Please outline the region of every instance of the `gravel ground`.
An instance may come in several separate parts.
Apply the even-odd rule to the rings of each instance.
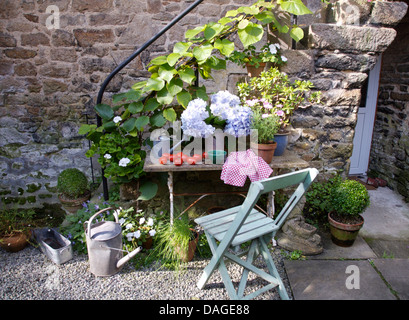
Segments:
[[[199,290],[196,284],[209,260],[194,260],[188,264],[187,272],[181,274],[177,278],[174,271],[156,270],[147,268],[136,270],[130,262],[118,273],[109,277],[97,277],[89,272],[88,256],[74,253],[74,258],[61,265],[57,265],[50,261],[39,249],[29,246],[18,253],[9,253],[0,248],[0,300],[229,300],[218,270],[214,273],[203,290]],[[283,259],[280,249],[274,248],[272,254],[278,270],[282,278],[290,298],[292,299],[291,291],[283,264]],[[271,289],[256,298],[262,300],[279,300],[280,298],[276,289]],[[260,287],[260,283],[266,283],[261,279],[256,277],[250,273],[248,286],[252,292]],[[241,268],[233,264],[228,264],[229,271],[233,273],[233,282],[238,282]]]

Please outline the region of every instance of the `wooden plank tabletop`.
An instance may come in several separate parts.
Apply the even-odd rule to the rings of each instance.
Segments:
[[[222,170],[223,164],[208,164],[200,163],[193,165],[187,164],[189,163],[184,163],[180,166],[175,166],[172,162],[164,165],[160,164],[153,164],[150,160],[149,154],[148,154],[145,161],[144,168],[144,172],[166,172],[189,171],[213,171]],[[296,154],[286,150],[282,156],[275,156],[269,166],[274,169],[284,169],[305,168],[309,167],[309,163],[303,160],[298,156]]]

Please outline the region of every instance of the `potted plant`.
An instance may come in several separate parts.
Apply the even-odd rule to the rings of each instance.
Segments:
[[[130,250],[135,248],[141,246],[145,249],[151,249],[153,244],[153,240],[156,234],[156,217],[147,217],[143,211],[139,209],[135,214],[133,207],[125,210],[120,207],[118,213],[119,221],[122,227],[122,232],[125,240],[125,246]]]
[[[286,148],[289,132],[286,127],[290,124],[290,119],[294,112],[299,106],[316,103],[320,103],[320,92],[312,92],[313,84],[309,81],[295,80],[292,84],[287,75],[279,71],[277,67],[272,67],[267,71],[261,72],[260,76],[251,78],[248,82],[242,82],[237,84],[239,96],[243,104],[251,106],[258,102],[261,102],[268,107],[271,114],[275,114],[281,117],[281,126],[276,134],[275,139],[278,143],[275,155],[280,157]],[[284,135],[283,145],[279,144],[278,135]]]
[[[257,51],[255,46],[251,45],[246,48],[242,51],[234,51],[227,59],[243,67],[247,67],[248,75],[251,77],[255,77],[259,76],[264,69],[267,63],[272,63],[273,66],[278,66],[282,64],[288,60],[279,53],[280,45],[278,44],[270,44],[268,43],[262,47],[260,51]]]
[[[30,239],[33,226],[35,213],[34,210],[20,210],[14,209],[12,210],[3,210],[0,214],[0,247],[4,249],[9,252],[18,252],[26,247]]]
[[[59,174],[57,184],[57,189],[59,193],[58,197],[61,203],[66,210],[70,213],[74,213],[80,209],[81,209],[83,203],[90,199],[91,195],[89,188],[88,180],[84,173],[79,170],[75,168],[70,168],[64,170]]]
[[[335,185],[331,192],[331,210],[328,215],[332,241],[339,246],[347,247],[352,246],[358,234],[364,223],[364,218],[360,215],[369,204],[370,202],[368,191],[366,189],[362,184],[354,180],[345,180]]]
[[[174,219],[173,223],[169,222],[165,223],[160,230],[158,240],[155,244],[155,248],[159,254],[164,260],[163,262],[167,265],[174,268],[176,270],[181,270],[184,264],[192,260],[194,256],[199,238],[198,232],[192,228],[188,216],[184,215]]]
[[[269,164],[272,160],[277,144],[274,140],[274,136],[279,129],[281,124],[281,120],[278,115],[266,112],[263,112],[262,108],[254,108],[251,123],[251,128],[257,131],[258,139],[258,143],[252,142],[250,144],[251,148],[255,151],[257,151],[258,156],[262,157],[265,162]]]

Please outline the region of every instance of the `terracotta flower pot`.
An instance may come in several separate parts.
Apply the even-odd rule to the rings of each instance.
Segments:
[[[9,252],[17,252],[23,249],[28,245],[29,235],[26,234],[22,232],[17,232],[12,235],[8,236],[5,236],[0,239],[0,247]]]
[[[360,222],[351,224],[347,223],[343,223],[336,220],[331,216],[332,212],[328,214],[328,218],[330,226],[331,236],[332,242],[339,246],[348,247],[352,246],[355,241],[358,234],[364,223],[364,220],[362,216],[357,216]]]
[[[261,63],[259,66],[259,67],[252,66],[248,64],[246,66],[249,78],[250,77],[258,77],[261,73],[265,69],[266,63]]]
[[[271,142],[273,143],[263,144],[259,144],[251,143],[251,149],[258,152],[258,156],[259,156],[268,164],[270,164],[273,158],[275,151],[276,147],[277,149],[277,143],[275,142]]]
[[[192,234],[194,234],[194,238],[191,240],[190,241],[188,246],[188,250],[181,255],[182,257],[181,261],[186,262],[192,261],[194,256],[199,238],[199,233],[192,229],[191,228]]]
[[[153,243],[153,239],[152,237],[148,237],[143,243],[142,241],[142,246],[143,248],[148,250],[152,248]]]
[[[91,194],[92,193],[88,192],[87,193],[80,197],[76,199],[71,199],[67,198],[60,194],[58,197],[60,201],[63,206],[69,213],[74,214],[80,209],[82,208],[82,204],[87,201],[91,198]]]

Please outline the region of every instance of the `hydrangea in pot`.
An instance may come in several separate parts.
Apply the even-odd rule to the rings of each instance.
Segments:
[[[339,246],[347,247],[352,246],[358,234],[364,223],[364,218],[360,215],[370,203],[369,194],[365,187],[357,181],[353,180],[345,180],[335,185],[331,192],[331,211],[328,215],[332,241]]]

